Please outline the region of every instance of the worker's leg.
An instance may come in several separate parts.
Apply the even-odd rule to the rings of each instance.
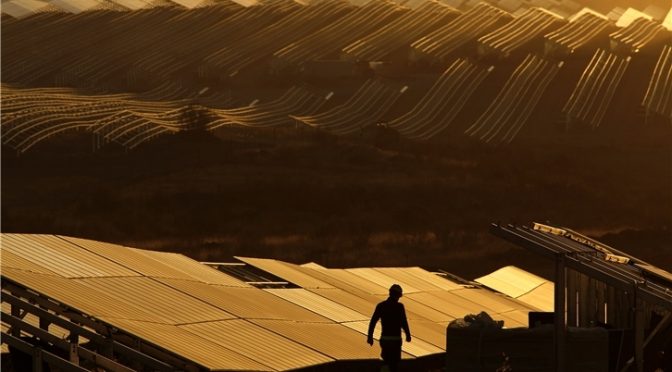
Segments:
[[[382,358],[385,363],[388,367],[391,372],[397,372],[399,363],[401,358],[401,347],[402,343],[401,339],[395,340],[381,340],[380,343],[382,352],[381,353]]]

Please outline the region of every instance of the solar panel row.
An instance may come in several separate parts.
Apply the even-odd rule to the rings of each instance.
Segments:
[[[238,258],[249,265],[287,281],[299,288],[256,288],[238,279],[179,254],[149,251],[82,239],[49,235],[2,234],[2,264],[3,292],[10,285],[26,288],[121,334],[136,338],[136,342],[169,354],[178,360],[209,370],[250,370],[273,371],[288,370],[343,360],[377,360],[380,350],[377,346],[370,348],[364,343],[370,315],[377,302],[385,298],[389,284],[400,283],[407,293],[402,302],[406,304],[414,338],[413,342],[404,344],[404,358],[416,358],[443,352],[445,345],[445,327],[452,319],[484,310],[511,326],[526,325],[526,313],[535,308],[483,288],[467,287],[440,277],[419,268],[386,268],[326,269],[315,265],[301,266],[269,259]],[[9,314],[8,304],[3,302],[3,313]],[[65,332],[54,328],[52,332]]]
[[[554,287],[553,283],[547,280],[513,266],[507,266],[485,276],[475,279],[475,281],[527,304],[544,311],[553,311],[553,299]]]
[[[427,140],[458,128],[454,120],[482,90],[492,89],[485,81],[492,70],[501,71],[499,59],[515,60],[529,53],[486,110],[472,122],[465,134],[489,143],[508,143],[535,131],[528,122],[548,101],[543,93],[558,88],[556,74],[563,73],[555,59],[564,60],[577,49],[587,53],[611,40],[608,53],[601,49],[586,68],[564,108],[566,121],[597,126],[616,110],[612,101],[629,81],[627,68],[632,53],[665,45],[670,35],[658,16],[654,17],[632,9],[619,11],[623,21],[617,24],[587,7],[567,20],[551,9],[560,3],[541,0],[528,2],[501,0],[490,5],[475,1],[460,12],[432,1],[390,2],[369,2],[362,6],[336,1],[302,5],[296,2],[280,0],[245,8],[226,1],[212,7],[185,10],[175,7],[127,12],[87,12],[77,15],[40,15],[10,22],[5,40],[13,58],[5,64],[5,81],[27,86],[58,85],[90,85],[105,90],[129,89],[141,91],[153,85],[144,81],[176,81],[181,101],[142,103],[128,95],[104,102],[101,95],[85,96],[74,94],[57,100],[49,93],[38,99],[22,89],[3,88],[3,138],[3,142],[21,154],[56,135],[83,129],[93,134],[96,148],[114,142],[130,150],[165,135],[191,130],[202,125],[209,131],[233,125],[258,128],[295,127],[297,121],[339,135],[353,134],[382,121],[408,139]],[[331,105],[325,97],[341,96],[337,88],[328,87],[330,93],[309,91],[293,87],[274,99],[249,106],[234,101],[230,91],[207,86],[194,91],[180,86],[185,70],[200,78],[243,78],[259,67],[269,73],[290,72],[306,76],[360,76],[353,60],[376,62],[369,67],[385,76],[391,57],[393,50],[416,67],[428,64],[451,66],[413,109],[400,116],[388,118],[398,103],[409,103],[409,93],[371,79],[342,104]],[[667,114],[665,89],[663,68],[657,68],[652,77],[652,88],[644,103],[648,113]],[[118,37],[125,30],[141,29],[147,32],[144,38]],[[54,36],[50,38],[35,38],[27,50],[23,40],[35,34]],[[90,23],[104,24],[100,32],[84,32]],[[535,40],[546,34],[543,51],[537,49]],[[87,50],[86,58],[75,57],[84,44]],[[370,31],[360,34],[351,32],[363,25]],[[467,63],[465,53],[482,55]],[[190,7],[200,0],[177,0]],[[94,0],[74,1],[74,8]],[[192,33],[191,22],[204,26]],[[395,24],[393,35],[383,32]],[[161,102],[175,94],[161,94]],[[197,96],[199,105],[188,104]],[[340,53],[343,61],[331,60]],[[408,92],[416,91],[413,83]]]

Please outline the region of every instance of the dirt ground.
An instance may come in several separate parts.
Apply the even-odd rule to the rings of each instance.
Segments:
[[[111,146],[93,153],[90,135],[83,133],[60,137],[18,158],[10,149],[2,148],[2,232],[61,234],[119,243],[136,247],[180,252],[200,260],[231,261],[234,255],[276,258],[298,263],[313,261],[331,267],[382,266],[419,266],[434,270],[441,269],[471,279],[506,265],[517,265],[548,277],[552,265],[487,233],[491,222],[514,223],[547,222],[581,231],[672,272],[672,148],[668,136],[641,143],[589,145],[563,143],[536,145],[527,143],[500,149],[473,143],[383,141],[375,134],[346,139],[317,133],[291,130],[244,138],[234,130],[213,134],[188,132],[164,138],[131,152]]]

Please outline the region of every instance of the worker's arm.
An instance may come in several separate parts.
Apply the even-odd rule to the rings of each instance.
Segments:
[[[367,337],[367,342],[371,345],[373,345],[373,336],[375,328],[376,325],[380,318],[380,306],[379,304],[376,308],[369,324],[368,332]]]
[[[402,327],[406,335],[406,342],[411,342],[411,335],[410,330],[407,319],[405,309],[402,303],[401,306],[402,314],[401,318],[402,322]]]

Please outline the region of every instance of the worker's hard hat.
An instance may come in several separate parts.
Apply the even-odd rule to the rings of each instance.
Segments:
[[[393,284],[389,289],[389,291],[391,295],[394,294],[399,296],[400,297],[402,296],[403,292],[402,288],[401,286],[397,284]]]

